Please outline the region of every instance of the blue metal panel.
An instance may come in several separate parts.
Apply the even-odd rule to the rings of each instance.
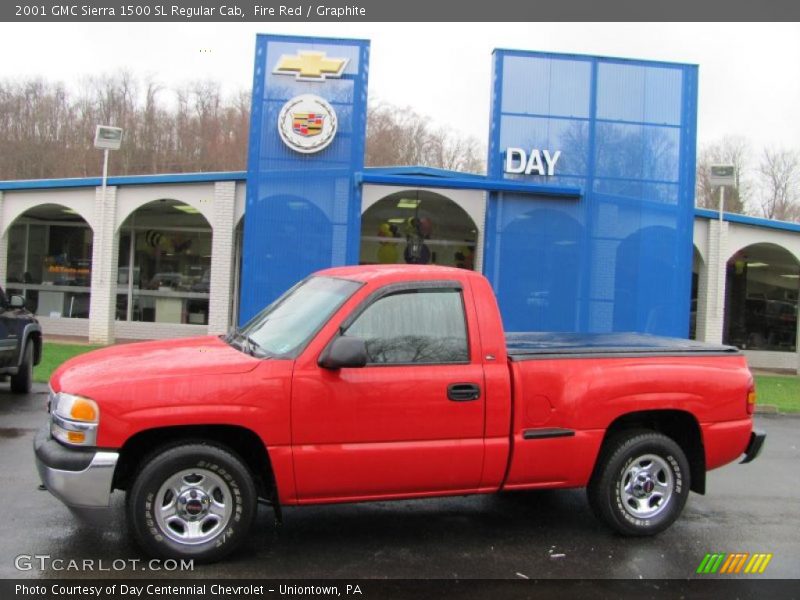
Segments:
[[[388,167],[368,167],[364,169],[364,174],[377,175],[418,176],[437,177],[447,179],[465,179],[480,180],[485,179],[484,175],[472,173],[464,173],[445,169],[421,166],[392,166]]]
[[[565,185],[561,186],[551,185],[533,184],[521,181],[503,180],[495,180],[477,176],[460,177],[451,179],[438,177],[381,174],[371,170],[357,176],[356,181],[358,182],[408,187],[424,187],[454,189],[461,189],[514,192],[576,198],[581,195],[581,189],[575,186]]]
[[[682,110],[682,83],[683,69],[673,68],[655,68],[650,66],[630,64],[600,62],[598,66],[598,101],[597,118],[644,123],[659,123],[680,126]]]
[[[494,179],[554,186],[569,184],[583,191],[580,201],[499,191],[491,193],[487,210],[487,231],[484,270],[492,282],[508,329],[588,332],[635,331],[686,337],[688,329],[692,236],[697,87],[697,67],[688,65],[556,54],[498,50],[494,53],[492,115],[489,145],[489,175]],[[562,152],[555,177],[504,173],[504,151],[510,146]]]
[[[317,269],[358,262],[361,194],[354,175],[363,169],[369,41],[258,35],[256,46],[248,166],[240,305],[240,318],[243,323],[300,279]],[[332,143],[316,154],[301,154],[284,144],[278,132],[278,115],[286,102],[300,94],[313,94],[326,100],[335,109],[338,120],[338,132]],[[320,51],[331,57],[349,59],[341,77],[327,77],[324,82],[299,80],[293,75],[275,74],[274,69],[282,55],[296,55],[301,51]]]
[[[558,171],[559,175],[585,176],[589,155],[588,133],[590,122],[563,118],[549,118],[545,116],[525,116],[518,114],[509,115],[505,114],[501,117],[500,128],[501,134],[499,142],[501,150],[511,147],[527,149],[534,148],[538,149],[557,148],[563,151],[558,163]],[[530,179],[529,175],[521,178]],[[547,182],[553,182],[551,177]]]
[[[508,56],[504,61],[504,70],[502,94],[502,113],[522,113],[569,117],[588,117],[590,94],[588,73],[591,65],[585,60],[569,60],[562,58],[543,58],[532,62],[528,56]]]

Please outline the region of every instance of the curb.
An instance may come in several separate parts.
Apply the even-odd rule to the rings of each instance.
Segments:
[[[770,418],[800,418],[800,413],[793,413],[779,412],[776,405],[757,405],[756,407],[755,416]]]

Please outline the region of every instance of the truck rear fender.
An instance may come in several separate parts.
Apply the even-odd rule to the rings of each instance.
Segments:
[[[232,451],[246,464],[252,473],[259,497],[266,498],[275,506],[276,514],[280,517],[280,506],[277,481],[280,477],[276,476],[268,449],[256,433],[244,427],[232,425],[192,425],[190,426],[172,426],[141,431],[130,437],[120,449],[120,457],[115,471],[112,489],[128,490],[142,463],[149,455],[177,445],[194,442],[214,444],[223,446]]]
[[[613,440],[618,437],[624,432],[643,429],[657,431],[673,439],[684,451],[690,464],[691,490],[700,494],[705,494],[706,468],[704,447],[699,423],[691,413],[680,410],[650,410],[628,413],[617,417],[607,428],[594,468],[593,478],[604,458],[604,452],[608,449],[614,447]]]
[[[18,359],[17,367],[21,366],[24,359],[28,343],[33,343],[33,364],[36,365],[40,364],[42,353],[42,335],[41,326],[36,323],[28,323],[25,326],[19,338]]]

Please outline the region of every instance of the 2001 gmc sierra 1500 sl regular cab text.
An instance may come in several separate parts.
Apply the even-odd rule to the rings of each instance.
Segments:
[[[51,377],[50,422],[35,438],[36,461],[44,486],[79,514],[108,508],[112,490],[126,490],[128,523],[140,545],[151,555],[217,560],[237,547],[249,532],[259,497],[280,506],[472,494],[521,489],[587,487],[590,504],[601,519],[621,534],[652,535],[665,529],[680,515],[690,490],[704,493],[706,472],[745,455],[744,462],[756,457],[766,435],[752,431],[755,389],[744,357],[734,348],[639,335],[505,334],[491,286],[481,275],[466,270],[416,266],[366,266],[326,269],[302,281],[240,329],[225,336],[115,346],[73,358]]]

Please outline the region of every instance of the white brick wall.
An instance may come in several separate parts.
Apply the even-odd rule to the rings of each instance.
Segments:
[[[0,232],[3,232],[0,236],[0,284],[4,288],[6,287],[8,238],[5,229],[6,225],[3,221],[3,212],[4,195],[3,191],[0,191]]]
[[[751,368],[770,369],[793,370],[800,374],[800,362],[798,353],[766,351],[744,350],[748,363]]]
[[[235,234],[235,198],[236,186],[235,182],[217,182],[214,187],[213,214],[212,228],[213,232],[210,283],[210,298],[209,305],[208,334],[220,334],[227,331],[230,320],[230,305],[231,287],[233,279],[234,244]]]
[[[119,321],[115,323],[115,332],[116,338],[121,339],[143,340],[152,339],[164,339],[205,335],[208,328],[204,325],[192,325],[168,323],[142,322],[133,322]]]
[[[89,319],[81,318],[53,318],[41,316],[36,316],[42,328],[43,333],[46,340],[48,335],[57,335],[81,337],[88,337],[89,333]]]
[[[8,242],[8,235],[6,231],[0,238],[0,283],[5,290],[7,278],[7,264]],[[1,223],[0,227],[2,227]]]
[[[707,260],[704,268],[700,269],[698,287],[697,328],[697,339],[714,343],[722,343],[723,333],[725,298],[726,268],[728,253],[728,223],[711,220],[709,224],[709,229],[707,239],[708,243],[705,253]]]
[[[117,187],[107,187],[105,200],[103,196],[102,187],[96,187],[95,194],[94,218],[92,222],[96,224],[93,234],[92,272],[89,329],[89,342],[99,344],[109,344],[114,342],[114,316],[116,301],[115,293],[117,274],[118,248],[118,236],[115,230],[117,202]]]
[[[114,329],[114,339],[131,340],[166,339],[206,335],[207,330],[206,326],[148,322],[132,322],[116,321]],[[57,335],[81,337],[88,337],[90,329],[90,320],[81,318],[54,318],[37,316],[46,339],[48,335]]]

